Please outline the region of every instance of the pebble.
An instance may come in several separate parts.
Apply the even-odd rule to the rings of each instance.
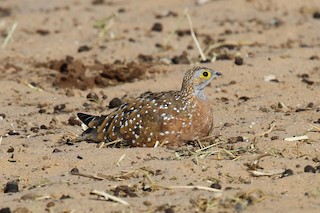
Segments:
[[[4,193],[14,193],[19,192],[18,183],[14,181],[10,181],[12,182],[8,182],[5,187],[4,189]]]
[[[109,104],[109,108],[116,108],[121,106],[122,104],[122,103],[121,99],[117,98],[115,98],[111,100]]]
[[[304,168],[304,172],[309,173],[315,173],[316,171],[316,169],[310,165],[308,165]]]

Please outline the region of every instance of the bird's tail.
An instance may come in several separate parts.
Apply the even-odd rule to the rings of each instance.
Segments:
[[[78,113],[77,115],[80,120],[87,126],[90,127],[82,133],[82,137],[85,139],[98,142],[102,140],[103,136],[102,129],[105,127],[102,125],[105,120],[107,116],[96,116],[82,113]]]

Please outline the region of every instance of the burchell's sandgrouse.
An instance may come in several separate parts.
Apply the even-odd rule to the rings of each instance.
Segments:
[[[154,147],[166,145],[182,145],[183,142],[193,140],[201,137],[208,136],[213,126],[213,115],[210,102],[206,99],[203,89],[215,78],[221,75],[221,73],[205,67],[195,67],[187,71],[183,79],[182,86],[179,91],[171,91],[156,93],[147,92],[127,103],[122,105],[116,110],[108,115],[96,116],[78,113],[79,119],[89,127],[82,135],[85,139],[100,142],[111,142],[120,139],[126,145],[133,147]]]

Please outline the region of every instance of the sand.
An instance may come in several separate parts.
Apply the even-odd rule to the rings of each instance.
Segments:
[[[320,207],[320,44],[320,5],[318,0],[301,1],[271,0],[152,1],[104,0],[81,1],[43,0],[2,0],[0,7],[0,30],[1,34],[0,67],[0,156],[1,174],[0,212],[91,212],[309,212],[320,212]],[[213,107],[215,116],[214,129],[208,138],[188,143],[184,147],[134,148],[97,147],[96,143],[74,142],[74,138],[81,134],[82,129],[75,117],[76,113],[106,114],[112,111],[109,107],[110,101],[117,97],[124,102],[147,91],[179,90],[184,73],[190,68],[197,65],[204,66],[220,71],[223,75],[212,82],[205,92]],[[193,28],[206,58],[202,60],[190,32],[189,22],[185,15],[186,9],[192,20]],[[115,196],[119,201],[105,199],[94,193],[94,189]],[[18,186],[18,192],[9,186],[11,181]],[[89,101],[87,95],[95,100]]]

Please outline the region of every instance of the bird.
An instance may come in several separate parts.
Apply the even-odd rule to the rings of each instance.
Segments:
[[[88,127],[81,135],[86,141],[103,142],[121,141],[121,145],[132,147],[147,147],[170,146],[183,146],[186,142],[198,139],[207,136],[211,133],[213,126],[213,112],[211,103],[206,97],[204,93],[204,88],[214,79],[223,73],[204,67],[193,67],[186,72],[183,78],[181,89],[176,91],[168,91],[155,93],[151,92],[146,92],[126,103],[122,104],[119,108],[107,115],[96,116],[78,112],[77,117]]]

